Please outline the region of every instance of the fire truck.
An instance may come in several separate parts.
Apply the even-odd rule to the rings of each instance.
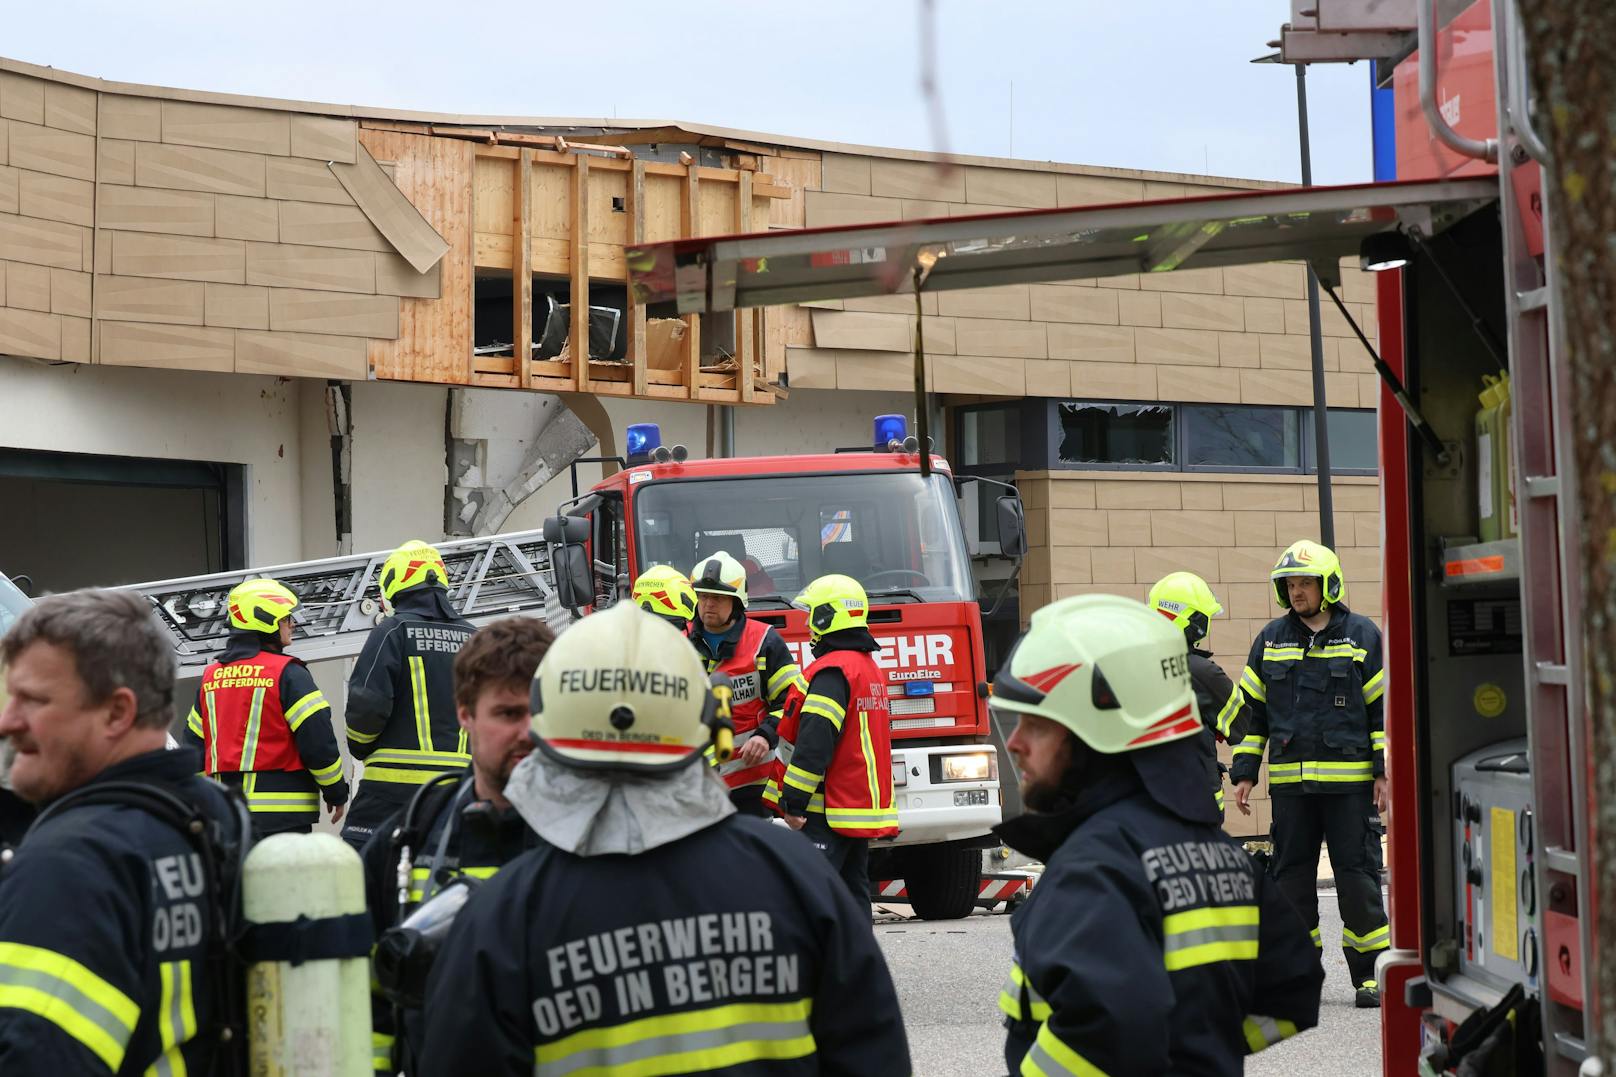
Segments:
[[[1286,63],[1377,60],[1377,183],[684,240],[630,251],[639,298],[680,312],[1283,261],[1304,262],[1372,357],[1383,384],[1379,402],[1382,481],[1391,948],[1381,959],[1383,1069],[1388,1077],[1448,1071],[1602,1073],[1593,981],[1598,893],[1613,869],[1595,864],[1590,822],[1596,789],[1584,698],[1583,634],[1569,392],[1541,166],[1548,156],[1531,123],[1518,18],[1512,0],[1298,0],[1278,43]],[[1378,351],[1339,296],[1343,258],[1375,272]]]

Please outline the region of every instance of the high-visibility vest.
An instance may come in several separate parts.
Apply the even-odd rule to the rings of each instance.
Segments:
[[[849,837],[876,838],[895,836],[899,831],[892,776],[889,699],[881,673],[869,652],[836,649],[817,659],[805,673],[809,684],[823,668],[839,668],[849,685],[849,701],[832,756],[819,790],[810,797],[808,811],[824,814],[831,829]],[[780,727],[780,761],[775,763],[763,799],[777,810],[792,748],[798,735],[802,698],[793,692]]]
[[[721,672],[729,677],[732,688],[732,715],[736,750],[749,739],[768,712],[764,678],[762,647],[770,627],[762,622],[746,619],[739,639],[731,656],[713,665],[709,672]],[[736,758],[720,766],[719,775],[731,789],[764,784],[772,773],[774,758],[772,753],[759,764],[748,766]]]
[[[295,742],[292,728],[281,699],[281,678],[288,665],[299,660],[291,656],[264,651],[250,657],[226,663],[213,663],[206,668],[201,681],[199,716],[201,720],[205,771],[208,775],[260,771],[297,771],[306,769]]]

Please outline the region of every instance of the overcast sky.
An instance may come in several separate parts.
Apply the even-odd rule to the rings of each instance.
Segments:
[[[252,3],[52,0],[27,6],[13,0],[0,28],[0,55],[114,80],[307,100],[456,113],[668,119],[878,146],[940,149],[920,90],[919,0],[719,3],[714,0],[594,0],[590,3],[396,0],[383,4],[297,0]],[[939,90],[949,150],[964,153],[1289,181],[1299,180],[1294,75],[1289,67],[1247,63],[1268,50],[1291,6],[1286,0],[1076,0],[1046,3],[937,1]],[[1316,67],[1308,76],[1315,183],[1367,182],[1371,175],[1367,68],[1361,65]]]

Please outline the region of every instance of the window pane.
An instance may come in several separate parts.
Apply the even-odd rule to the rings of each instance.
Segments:
[[[1017,406],[964,410],[960,412],[959,463],[963,466],[972,466],[1013,463],[1019,462],[1019,424],[1013,422],[1018,410]]]
[[[1296,412],[1292,410],[1248,407],[1191,407],[1184,409],[1186,466],[1255,468],[1262,467],[1299,469],[1301,465],[1299,446],[1299,426]]]
[[[1333,408],[1327,410],[1329,447],[1332,471],[1354,470],[1373,471],[1378,469],[1378,433],[1377,414],[1374,410]],[[1303,435],[1309,450],[1310,470],[1318,470],[1314,451],[1313,414],[1310,410],[1304,413]]]
[[[1170,464],[1174,461],[1172,424],[1173,407],[1157,405],[1097,404],[1073,402],[1058,405],[1062,434],[1059,457],[1065,463],[1142,464]]]

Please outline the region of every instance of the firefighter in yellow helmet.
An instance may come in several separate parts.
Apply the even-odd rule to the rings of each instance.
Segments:
[[[690,624],[697,616],[697,597],[688,578],[677,569],[669,565],[657,565],[643,572],[634,582],[631,595],[633,603],[646,611],[667,621],[682,632],[687,632]]]
[[[697,614],[688,633],[708,671],[726,674],[733,687],[733,709],[736,757],[719,768],[738,809],[747,814],[768,817],[762,796],[776,757],[778,726],[789,693],[805,688],[799,666],[778,631],[770,625],[746,617],[748,570],[728,552],[716,551],[695,565],[690,578],[697,600]]]
[[[348,747],[355,758],[366,763],[342,837],[356,848],[361,848],[386,820],[403,809],[421,785],[438,775],[462,770],[470,761],[466,736],[458,722],[453,690],[453,665],[456,654],[475,629],[449,604],[447,567],[437,548],[416,539],[399,546],[380,564],[377,586],[392,612],[371,631],[349,679],[346,715]]]
[[[737,813],[722,784],[700,758],[715,740],[723,748],[727,693],[675,630],[629,603],[619,603],[566,629],[548,650],[532,684],[533,731],[538,747],[513,771],[504,793],[541,842],[509,863],[459,912],[433,968],[427,990],[421,1075],[606,1073],[907,1074],[911,1068],[895,989],[870,929],[867,897],[856,901],[837,884],[823,858],[792,833]]]
[[[1236,805],[1244,814],[1267,747],[1269,784],[1272,801],[1275,876],[1311,928],[1315,945],[1322,947],[1317,908],[1317,863],[1321,842],[1328,843],[1343,925],[1343,948],[1359,1008],[1379,1007],[1375,961],[1389,946],[1389,928],[1380,886],[1382,824],[1379,814],[1386,806],[1384,758],[1384,674],[1380,631],[1371,620],[1347,608],[1345,581],[1337,554],[1320,544],[1303,539],[1284,550],[1271,574],[1273,594],[1284,615],[1268,623],[1254,641],[1239,686],[1251,713],[1250,731],[1233,752]]]
[[[873,660],[881,648],[867,627],[869,601],[863,587],[851,577],[833,573],[812,581],[792,603],[806,612],[814,661],[808,669],[808,688],[800,704],[793,704],[781,726],[781,741],[793,745],[790,761],[770,782],[763,798],[794,828],[802,830],[828,858],[856,898],[868,900],[868,847],[870,840],[898,834],[898,816],[893,794],[888,693],[884,674]]]
[[[185,744],[201,748],[204,773],[241,790],[250,810],[255,838],[283,832],[309,832],[318,818],[322,798],[334,823],[341,820],[350,795],[334,730],[331,708],[302,661],[284,652],[293,637],[292,613],[300,603],[292,591],[274,579],[252,579],[230,590],[226,603],[230,632],[224,651],[204,670],[194,705],[188,714]]]
[[[1211,652],[1198,646],[1209,638],[1212,619],[1222,612],[1222,607],[1206,581],[1194,573],[1179,571],[1163,577],[1150,590],[1147,604],[1183,631],[1186,642],[1191,681],[1204,731],[1199,740],[1202,747],[1215,802],[1221,813],[1224,806],[1223,780],[1224,768],[1217,758],[1217,743],[1237,744],[1244,737],[1247,718],[1244,702],[1232,682],[1214,660]]]
[[[1010,1071],[1024,1075],[1089,1074],[1240,1073],[1243,1056],[1317,1023],[1321,972],[1298,916],[1245,852],[1221,830],[1221,816],[1206,795],[1198,739],[1201,733],[1181,634],[1143,604],[1116,596],[1086,594],[1041,608],[996,678],[991,706],[1018,722],[1006,745],[1017,766],[1026,813],[995,828],[1004,843],[1047,864],[1039,883],[1012,921],[1013,963],[998,1003],[1007,1020],[1006,1059]]]

